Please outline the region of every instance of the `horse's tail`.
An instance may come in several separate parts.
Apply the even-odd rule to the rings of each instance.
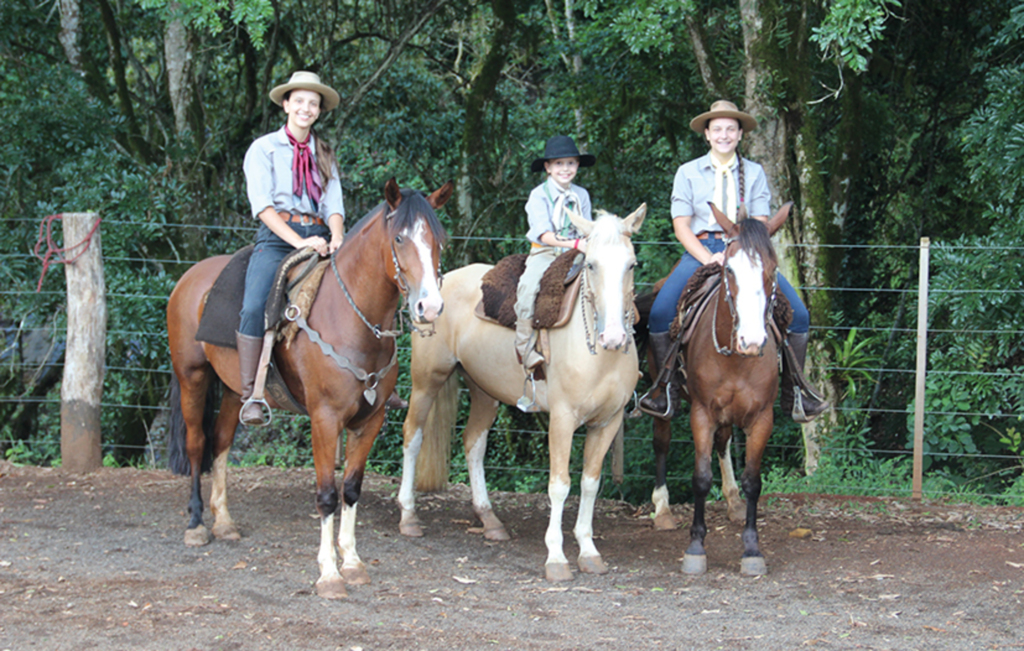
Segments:
[[[444,490],[447,486],[450,462],[450,445],[458,408],[459,382],[458,373],[452,373],[438,392],[426,420],[422,445],[417,459],[416,478],[416,491],[429,492]]]
[[[167,444],[168,466],[173,473],[181,475],[191,475],[191,467],[187,452],[187,431],[181,407],[181,387],[176,375],[172,373],[172,378],[169,404],[171,412],[168,424]],[[212,446],[207,444],[212,435],[215,421],[218,381],[213,378],[206,394],[202,426],[204,437],[204,447],[201,472],[208,472],[212,467]]]

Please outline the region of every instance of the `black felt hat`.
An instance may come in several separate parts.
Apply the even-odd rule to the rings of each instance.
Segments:
[[[590,154],[581,154],[572,138],[567,136],[554,136],[547,141],[543,157],[534,160],[531,165],[531,171],[536,172],[544,171],[544,163],[547,161],[562,158],[575,157],[579,158],[579,163],[580,167],[588,167],[594,165],[596,159],[594,155]]]

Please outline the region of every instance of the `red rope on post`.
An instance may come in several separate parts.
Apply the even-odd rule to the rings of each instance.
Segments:
[[[42,261],[43,265],[36,292],[39,292],[51,262],[62,264],[72,263],[87,251],[93,235],[101,224],[101,217],[98,217],[84,240],[70,247],[58,247],[53,240],[52,228],[53,222],[62,219],[65,214],[61,213],[47,216],[42,220],[37,241],[33,249],[33,254]],[[78,248],[82,249],[69,259],[65,254]],[[47,247],[45,254],[40,255],[40,248],[45,243]]]

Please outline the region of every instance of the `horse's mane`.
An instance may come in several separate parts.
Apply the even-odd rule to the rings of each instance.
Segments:
[[[756,256],[761,260],[765,273],[772,273],[779,263],[766,224],[758,219],[748,218],[738,222],[739,231],[736,240],[741,248],[752,258]]]
[[[437,217],[433,208],[427,201],[424,193],[417,190],[407,188],[400,191],[403,198],[398,208],[393,215],[390,227],[391,232],[400,231],[412,226],[418,215],[422,215],[425,219],[435,240],[443,246],[447,236],[444,228]],[[369,222],[381,212],[387,209],[386,202],[381,202],[373,208],[365,215],[350,229],[350,233],[355,233],[366,227]]]
[[[591,232],[589,239],[595,244],[615,244],[622,235],[621,229],[619,228],[617,216],[603,209],[599,209],[595,212],[593,220],[595,227]],[[604,225],[613,223],[614,227]]]

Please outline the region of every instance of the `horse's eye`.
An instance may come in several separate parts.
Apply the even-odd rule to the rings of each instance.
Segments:
[[[401,235],[396,235],[395,237],[395,241],[397,244],[401,244],[405,241]]]
[[[595,267],[593,263],[591,262],[587,262],[586,265],[586,269],[589,271],[593,271]]]

